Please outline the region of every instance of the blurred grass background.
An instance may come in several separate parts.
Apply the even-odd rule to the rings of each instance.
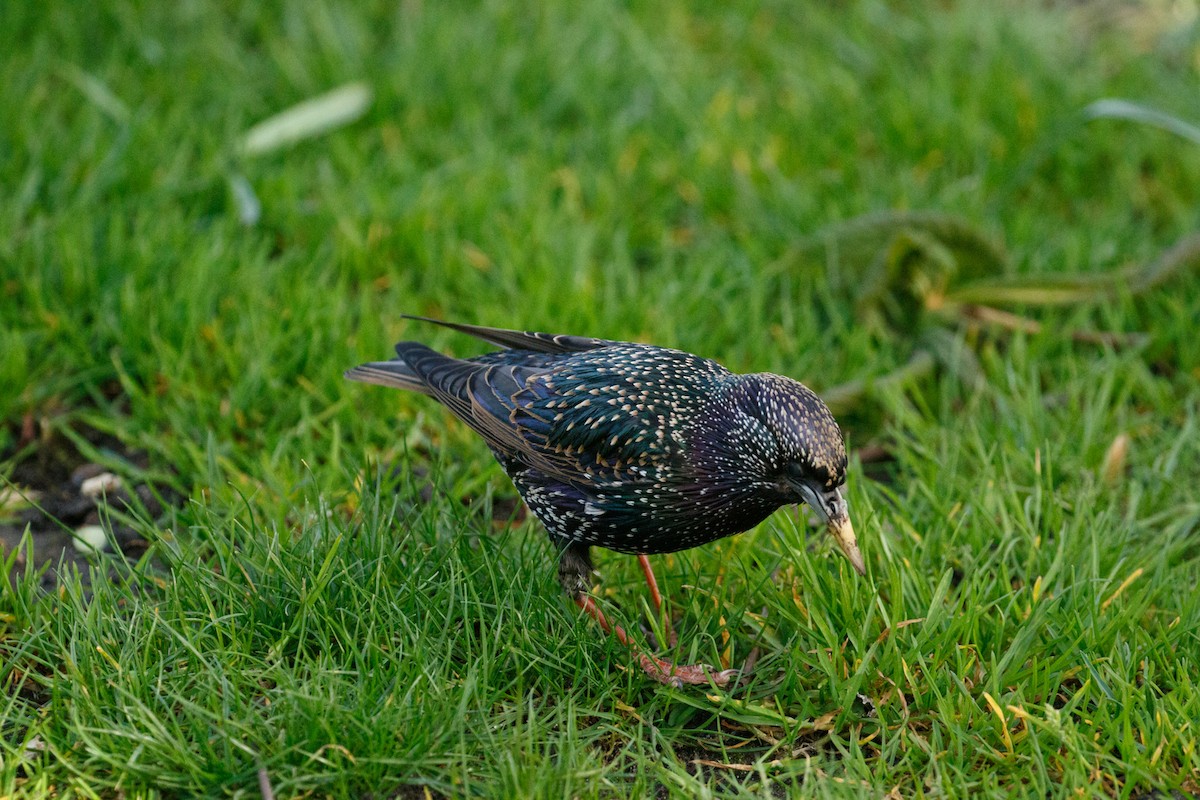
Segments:
[[[150,472],[190,498],[168,521],[141,523],[173,570],[165,579],[141,565],[88,601],[77,587],[46,598],[25,583],[4,591],[0,657],[7,700],[0,791],[63,796],[257,794],[260,767],[281,796],[577,796],[1067,792],[1145,797],[1150,790],[1200,792],[1196,490],[1200,477],[1200,281],[1187,269],[1154,290],[1050,309],[1013,308],[1043,325],[1032,335],[951,320],[940,324],[969,363],[881,393],[845,416],[851,446],[875,445],[895,459],[873,479],[851,481],[872,578],[857,582],[792,518],[663,564],[691,658],[741,660],[756,645],[763,654],[751,684],[727,699],[667,691],[619,669],[626,659],[556,593],[550,547],[532,522],[490,533],[492,501],[515,496],[480,441],[422,399],[343,383],[341,370],[413,336],[466,355],[474,344],[399,321],[399,313],[661,343],[717,358],[734,370],[785,372],[820,390],[885,375],[908,362],[926,329],[924,307],[882,321],[861,311],[868,275],[956,271],[1010,280],[1102,273],[1151,262],[1200,223],[1200,144],[1150,123],[1085,115],[1102,98],[1127,98],[1186,126],[1200,124],[1200,33],[1195,2],[933,3],[431,3],[359,3],[0,5],[0,448],[6,468],[31,454],[20,435],[26,418],[45,434],[96,427],[149,457]],[[253,154],[243,147],[247,130],[285,109],[351,82],[371,92],[364,116],[318,137]],[[911,214],[954,217],[987,246],[949,256]],[[637,621],[636,567],[601,556],[609,598]],[[1077,329],[1146,334],[1137,347],[1100,347],[1070,340]],[[1127,456],[1106,472],[1105,455],[1121,433],[1131,437]],[[855,219],[891,220],[867,247]],[[886,286],[902,304],[921,294],[901,282]]]

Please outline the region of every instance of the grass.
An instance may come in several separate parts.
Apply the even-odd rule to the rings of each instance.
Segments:
[[[1194,7],[1145,4],[825,4],[545,3],[530,11],[501,3],[108,4],[0,7],[0,186],[0,450],[11,473],[25,416],[48,435],[97,428],[149,458],[143,471],[101,449],[83,455],[177,488],[188,501],[164,519],[137,522],[155,558],[111,565],[119,579],[42,593],[33,574],[0,591],[0,794],[27,797],[260,796],[260,770],[279,797],[963,796],[1200,794],[1200,504],[1200,283],[1190,271],[1151,291],[1029,313],[1043,324],[1036,335],[941,322],[971,366],[884,388],[843,417],[852,447],[880,444],[894,457],[883,470],[854,463],[849,494],[870,574],[859,580],[818,533],[783,513],[743,536],[657,561],[686,658],[737,664],[759,649],[749,684],[729,692],[666,689],[651,683],[559,594],[550,546],[535,523],[492,519],[515,494],[474,435],[425,400],[342,382],[341,370],[412,336],[464,354],[473,346],[449,334],[400,322],[399,313],[651,341],[714,356],[734,369],[782,371],[822,390],[883,375],[907,362],[926,329],[861,317],[855,291],[880,265],[938,262],[938,244],[911,232],[864,253],[842,235],[861,214],[952,213],[1004,248],[1006,280],[1100,273],[1151,261],[1198,224],[1200,147],[1155,125],[1083,115],[1100,98],[1125,98],[1194,126],[1200,62]],[[239,147],[246,130],[283,109],[354,80],[373,92],[365,117],[323,136],[257,155]],[[646,616],[633,559],[600,553],[606,607],[633,628]],[[1071,341],[1072,329],[1145,332],[1146,343],[1118,350]],[[243,225],[235,185],[244,180],[262,207],[255,225]],[[1130,437],[1126,456],[1107,455],[1121,433]]]

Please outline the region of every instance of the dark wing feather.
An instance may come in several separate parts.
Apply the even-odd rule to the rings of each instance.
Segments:
[[[623,344],[599,352],[567,356],[553,369],[532,377],[512,400],[512,419],[530,446],[565,466],[555,474],[569,474],[585,480],[653,482],[663,469],[676,470],[685,456],[687,430],[729,373],[714,362],[662,348]]]
[[[561,334],[552,334],[528,331],[520,331],[450,322],[420,316],[402,315],[406,319],[427,322],[454,330],[506,348],[521,349],[547,353],[566,353],[581,352],[620,343],[610,340]]]
[[[521,392],[530,379],[546,372],[544,368],[461,360],[446,356],[416,342],[403,342],[397,345],[397,352],[428,388],[428,392],[483,437],[490,447],[499,454],[551,474],[561,473],[563,465],[531,445],[513,419],[514,397]]]
[[[467,362],[445,356],[420,343],[412,342],[403,342],[396,345],[397,354],[421,380],[428,390],[429,394],[439,400],[457,415],[465,419],[469,416],[470,406],[467,387],[471,375],[478,367]]]
[[[364,363],[346,371],[343,376],[349,380],[429,394],[429,390],[422,379],[411,370],[405,361],[399,359],[389,361]]]
[[[649,480],[665,460],[673,460],[672,443],[664,440],[662,411],[648,407],[641,416],[632,415],[588,393],[588,387],[569,379],[570,396],[560,393],[559,381],[565,374],[561,367],[526,366],[523,356],[514,363],[497,362],[496,354],[464,361],[440,354],[420,343],[404,342],[397,345],[397,351],[415,375],[422,380],[430,394],[481,435],[496,453],[564,481],[592,481],[598,479]]]
[[[692,412],[703,410],[704,400],[729,373],[713,362],[680,352],[632,344],[616,344],[603,351],[553,355],[522,350],[505,350],[465,360],[448,357],[414,341],[397,344],[399,359],[433,396],[476,431],[503,460],[512,460],[564,481],[654,483],[664,471],[675,472],[685,457],[683,431],[689,425]]]

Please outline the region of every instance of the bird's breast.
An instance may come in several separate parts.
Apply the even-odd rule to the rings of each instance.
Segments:
[[[744,531],[758,524],[780,504],[748,492],[697,486],[693,484],[671,485],[632,482],[595,486],[562,483],[529,469],[513,475],[514,483],[533,512],[555,540],[579,542],[627,553],[650,554],[675,552],[697,546]]]

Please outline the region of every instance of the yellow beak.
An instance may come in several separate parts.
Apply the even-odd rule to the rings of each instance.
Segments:
[[[829,520],[828,529],[842,551],[858,574],[865,576],[865,566],[862,554],[858,546],[854,530],[848,514],[842,514]]]

